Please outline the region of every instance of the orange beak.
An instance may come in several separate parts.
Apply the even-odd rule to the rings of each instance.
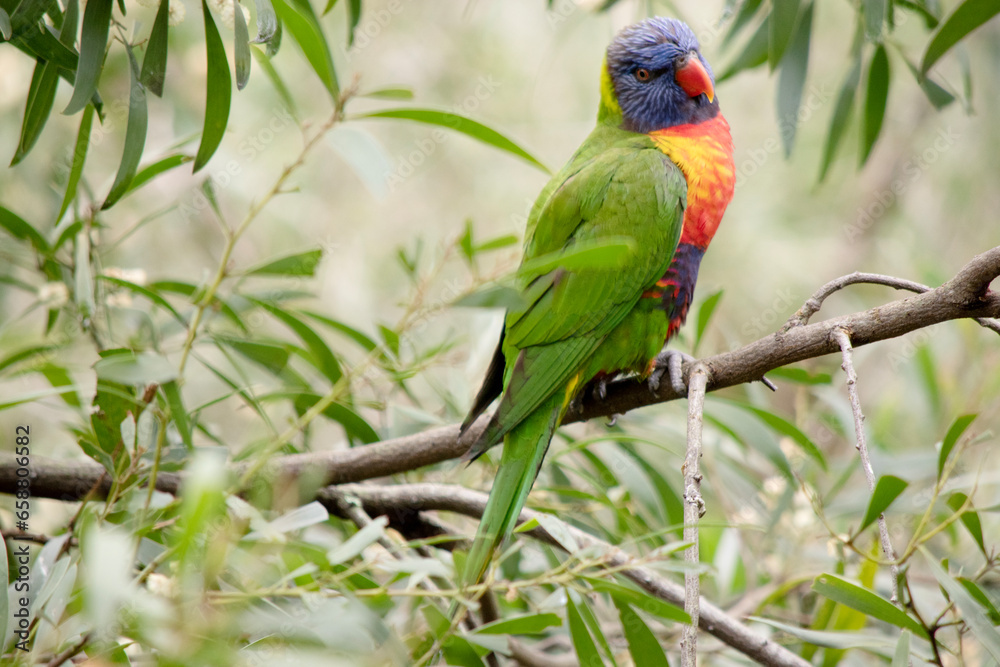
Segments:
[[[691,54],[678,63],[675,74],[675,79],[680,86],[690,97],[694,98],[701,94],[705,94],[711,103],[714,99],[714,88],[710,77],[697,55]]]

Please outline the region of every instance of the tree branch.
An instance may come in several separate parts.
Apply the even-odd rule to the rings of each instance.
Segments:
[[[691,616],[691,623],[683,627],[680,645],[682,667],[697,667],[697,630],[699,625],[700,601],[700,572],[699,521],[706,508],[700,490],[701,477],[699,462],[702,452],[703,413],[708,376],[702,364],[696,364],[690,374],[688,389],[689,411],[688,410],[686,456],[683,466],[684,482],[684,540],[692,544],[685,552],[685,561],[689,567],[685,574],[684,610]]]
[[[428,483],[391,485],[351,484],[321,489],[317,496],[318,500],[331,508],[342,494],[353,495],[359,499],[368,515],[391,515],[402,509],[420,511],[449,511],[477,518],[482,517],[488,494],[456,486]],[[808,662],[729,616],[722,609],[702,598],[699,607],[699,627],[742,653],[765,665],[807,667]],[[641,565],[637,559],[623,550],[568,524],[563,524],[581,549],[596,548],[604,555],[604,563],[611,568],[623,568],[621,574],[650,594],[680,607],[684,606],[685,588]],[[539,526],[526,533],[531,537],[556,548],[566,550]],[[526,509],[519,515],[519,523],[538,517],[539,513]]]
[[[710,374],[708,392],[760,379],[768,371],[803,360],[841,351],[832,334],[839,328],[849,332],[854,348],[895,337],[936,324],[956,319],[1000,317],[1000,294],[989,291],[989,283],[1000,274],[1000,246],[974,257],[952,280],[937,288],[869,310],[812,324],[796,324],[735,350],[701,360]],[[267,466],[272,475],[297,476],[306,471],[323,471],[327,484],[340,484],[387,476],[460,457],[485,426],[487,418],[483,417],[472,426],[461,443],[457,424],[347,450],[318,452],[275,457]],[[111,480],[100,478],[104,471],[93,461],[57,462],[33,458],[33,495],[77,501],[96,484],[98,492],[106,492]],[[587,391],[580,412],[568,414],[564,423],[617,414],[683,397],[666,385],[654,395],[645,383],[630,378],[607,384],[607,398],[598,401]],[[11,457],[0,459],[0,492],[11,493],[16,487],[16,467]],[[182,477],[164,472],[156,480],[157,490],[175,493]],[[234,465],[236,475],[245,471],[248,464]],[[684,364],[685,375],[690,374],[691,363]]]

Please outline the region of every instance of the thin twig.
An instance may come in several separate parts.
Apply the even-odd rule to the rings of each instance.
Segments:
[[[701,477],[699,465],[702,449],[703,414],[708,375],[703,364],[696,364],[689,375],[688,388],[687,452],[683,466],[684,480],[684,540],[692,545],[685,551],[685,561],[689,567],[685,573],[685,597],[684,608],[691,618],[690,624],[684,626],[680,643],[682,667],[697,667],[697,642],[699,618],[700,584],[699,521],[705,510],[705,505],[700,490]]]
[[[917,282],[882,274],[859,272],[855,272],[835,279],[827,283],[814,293],[795,314],[794,313],[779,331],[783,333],[796,326],[801,326],[807,324],[812,315],[818,312],[826,299],[834,293],[848,286],[856,284],[875,284],[891,287],[895,289],[919,293],[930,291],[930,287]],[[979,317],[974,319],[981,325],[1000,334],[1000,322],[995,319]]]
[[[83,635],[79,641],[62,652],[53,657],[46,665],[46,667],[59,667],[79,653],[91,638],[91,633],[88,632]]]
[[[868,450],[864,426],[864,419],[857,388],[857,376],[853,363],[853,349],[848,331],[839,327],[832,334],[842,351],[842,368],[845,372],[849,399],[852,410],[857,440],[856,447],[859,453],[870,494],[874,492],[876,481]],[[890,562],[892,601],[895,605],[899,603],[898,586],[899,570],[884,514],[879,513],[878,522],[881,546],[886,557]]]

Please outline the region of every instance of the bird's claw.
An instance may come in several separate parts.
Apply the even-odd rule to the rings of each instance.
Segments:
[[[654,394],[658,391],[662,377],[666,374],[669,378],[672,389],[681,396],[687,396],[688,388],[683,376],[683,362],[694,362],[695,358],[685,353],[675,350],[664,350],[654,359],[654,370],[648,381],[650,388]]]
[[[607,379],[604,377],[600,377],[596,382],[593,393],[595,399],[601,401],[605,400],[607,396]]]

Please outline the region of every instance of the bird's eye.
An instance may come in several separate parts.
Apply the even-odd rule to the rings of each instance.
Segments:
[[[648,82],[651,77],[650,71],[645,68],[638,68],[635,72],[635,76],[638,81],[643,82]]]

